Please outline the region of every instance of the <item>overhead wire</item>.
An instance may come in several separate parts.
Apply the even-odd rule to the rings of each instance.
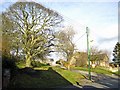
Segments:
[[[64,15],[60,13],[58,13],[67,19],[65,20],[69,20],[65,22],[69,22],[68,23],[73,25],[74,23],[84,28],[85,28],[85,32],[76,40],[75,39],[75,43],[79,41],[86,33],[86,25],[81,24],[78,22]],[[74,21],[74,22],[73,23],[73,21]]]
[[[58,14],[62,16],[66,19],[64,19],[66,23],[71,24],[69,25],[73,24],[72,25],[76,24],[74,25],[78,24],[76,25],[80,26],[81,30],[83,28],[85,28],[85,32],[75,41],[75,43],[83,37],[86,33],[86,29],[87,25],[82,24],[79,22],[68,17],[60,13]]]
[[[85,33],[81,35],[75,42],[75,43],[83,37],[86,33]]]

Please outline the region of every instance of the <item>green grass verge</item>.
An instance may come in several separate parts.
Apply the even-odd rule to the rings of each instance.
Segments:
[[[120,76],[120,70],[116,71],[118,72],[113,72],[113,74]]]
[[[43,66],[41,67],[35,67],[34,70],[47,70],[52,66]]]
[[[60,75],[73,84],[76,84],[76,81],[79,82],[79,80],[84,78],[81,74],[74,72],[70,72],[72,71],[62,69],[57,67],[53,67],[54,70],[60,74]]]
[[[39,68],[40,69],[42,67],[49,67],[50,65],[44,63],[36,62],[32,63],[34,62],[30,63],[32,64],[31,67]],[[25,61],[21,60],[22,61],[16,62],[17,67],[21,69],[21,68],[25,68]],[[33,65],[33,66],[32,67],[32,65]]]
[[[16,64],[18,68],[25,68],[25,61],[21,60],[22,61],[16,62]]]
[[[100,74],[106,74],[111,75],[116,73],[114,73],[102,67],[97,67],[95,68],[91,68],[91,72],[94,72]],[[88,71],[88,68],[84,67],[74,67],[71,69],[79,70]],[[115,74],[118,75],[118,73]]]

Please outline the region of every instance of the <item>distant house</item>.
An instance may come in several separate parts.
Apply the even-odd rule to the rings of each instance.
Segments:
[[[109,67],[109,56],[108,58],[107,54],[101,54],[97,55],[91,55],[90,60],[91,60],[91,64],[96,64],[94,65],[100,66]]]
[[[119,65],[114,62],[110,62],[109,65],[109,70],[113,72],[115,72],[119,70]]]
[[[71,62],[70,62],[72,66],[78,66],[76,67],[81,66],[86,66],[87,64],[87,54],[84,52],[78,52],[74,53],[74,54],[72,58],[71,57]]]
[[[91,55],[90,58],[90,63],[91,65],[100,66],[109,67],[109,59],[107,55],[108,54],[101,54],[97,55]],[[87,66],[88,64],[88,56],[86,52],[76,52],[73,56],[71,62],[73,63],[71,64],[75,64],[72,66],[78,66],[76,67],[81,66]]]
[[[75,53],[75,56],[74,56],[76,60],[75,66],[86,66],[87,64],[87,53],[85,52],[79,52]]]
[[[110,61],[109,66],[113,67],[111,68],[120,67],[120,65],[117,64],[119,63],[111,62]]]

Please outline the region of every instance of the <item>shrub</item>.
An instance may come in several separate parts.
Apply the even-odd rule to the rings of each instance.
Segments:
[[[6,79],[7,77],[8,82],[10,80],[10,81],[16,76],[18,72],[18,68],[15,63],[16,59],[12,56],[2,55],[2,76],[3,80],[7,80]],[[8,78],[9,76],[9,80]],[[3,81],[5,82],[7,81]],[[8,72],[9,71],[11,72]],[[6,75],[7,75],[8,76],[6,76]],[[9,84],[10,83],[8,83],[8,84]],[[4,83],[4,85],[5,85],[5,84]]]
[[[32,61],[31,64],[33,67],[39,67],[46,66],[50,66],[50,64],[48,63],[44,64],[46,63],[42,63],[38,61]]]
[[[3,68],[11,69],[15,69],[16,68],[15,59],[14,57],[8,57],[4,55],[2,55],[2,68],[5,69]]]
[[[69,64],[67,61],[64,61],[63,64],[63,66],[67,68]]]

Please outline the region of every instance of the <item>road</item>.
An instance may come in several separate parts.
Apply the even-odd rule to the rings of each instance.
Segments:
[[[52,89],[50,90],[100,90],[98,89],[103,90],[120,90],[120,84],[119,80],[120,80],[118,76],[114,75],[107,75],[99,74],[91,72],[92,81],[91,79],[91,81],[86,78],[87,79],[80,79],[79,82],[76,82],[77,85],[71,85],[64,87],[60,87]],[[79,73],[86,77],[88,77],[88,72],[87,71],[73,70],[71,71]]]
[[[99,74],[91,72],[91,75],[92,81],[88,80],[89,79],[84,79],[80,80],[79,84],[83,87],[86,86],[92,86],[96,88],[120,88],[119,85],[120,87],[120,81],[119,83],[120,79],[119,77],[115,75],[110,75],[112,76],[108,75]],[[77,70],[73,70],[73,72],[77,72],[80,73],[86,77],[88,77],[88,72],[84,71]]]

